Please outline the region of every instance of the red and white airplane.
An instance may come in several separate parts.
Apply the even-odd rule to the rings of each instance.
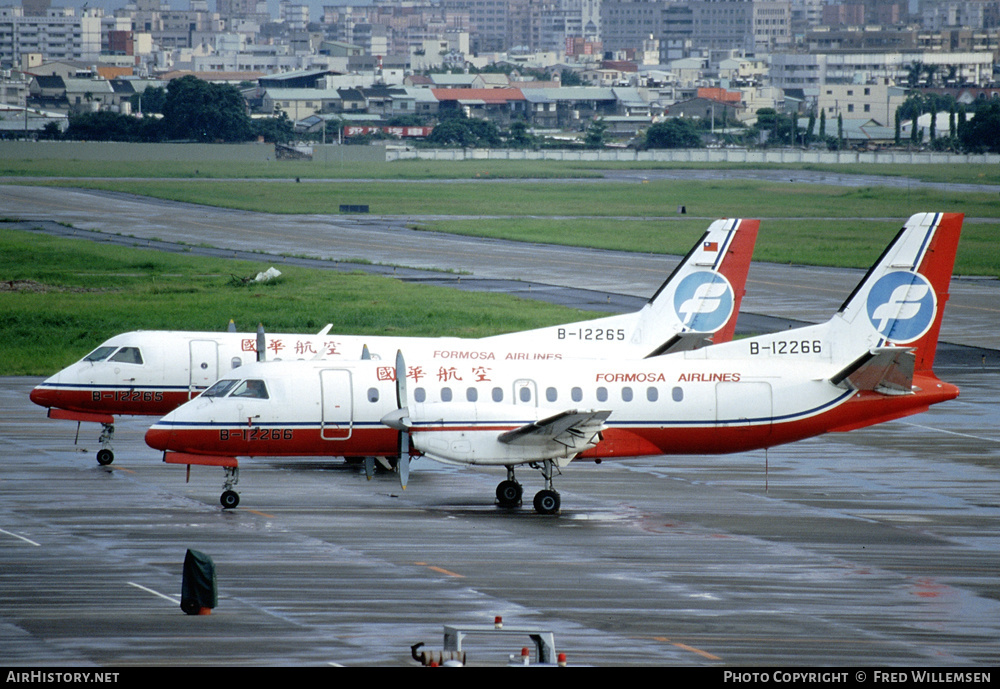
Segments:
[[[45,380],[30,393],[31,401],[49,409],[49,418],[102,423],[103,427],[97,461],[109,465],[113,459],[114,415],[163,415],[196,396],[221,377],[232,376],[234,369],[261,358],[338,360],[367,358],[391,360],[399,348],[443,365],[488,364],[499,361],[557,360],[561,358],[645,357],[732,339],[759,225],[759,220],[727,219],[715,221],[643,308],[633,313],[476,339],[332,335],[330,324],[316,335],[172,331],[137,331],[114,336],[78,362]]]
[[[727,453],[773,446],[834,431],[847,431],[913,414],[957,396],[959,389],[936,378],[932,366],[963,218],[961,214],[922,213],[912,217],[832,319],[825,323],[652,358],[615,358],[537,362],[474,361],[458,362],[398,356],[395,366],[380,362],[271,362],[246,366],[157,422],[146,434],[146,441],[171,463],[219,465],[228,468],[222,505],[233,508],[240,500],[233,489],[238,456],[349,456],[396,455],[404,488],[412,454],[457,464],[506,466],[509,476],[496,489],[501,506],[520,505],[521,487],[514,477],[514,467],[525,463],[542,470],[546,486],[533,500],[537,512],[558,512],[560,500],[552,485],[552,472],[574,460],[666,454]]]

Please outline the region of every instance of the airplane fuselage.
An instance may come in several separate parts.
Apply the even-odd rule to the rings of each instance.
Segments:
[[[136,331],[113,337],[101,345],[114,350],[109,358],[79,361],[52,376],[32,390],[31,399],[38,405],[82,413],[162,416],[200,393],[218,379],[256,360],[256,334],[176,331]],[[635,313],[601,320],[601,327],[588,326],[587,322],[481,339],[327,335],[278,334],[266,336],[266,359],[301,360],[320,358],[332,362],[359,359],[365,346],[373,359],[391,360],[400,346],[440,364],[546,361],[582,356],[639,356],[646,353],[644,345],[630,345]],[[112,360],[119,352],[136,352],[120,361]]]
[[[523,449],[496,442],[500,434],[567,410],[611,410],[599,443],[578,456],[589,459],[666,454],[727,453],[777,445],[835,430],[848,430],[925,410],[929,405],[956,397],[958,390],[930,375],[916,377],[910,394],[891,395],[840,388],[827,380],[834,366],[818,367],[815,361],[797,363],[787,360],[701,359],[681,354],[642,361],[581,361],[544,364],[450,365],[410,363],[407,370],[412,441],[416,449],[438,460],[458,463],[508,465],[534,460]],[[343,456],[395,455],[398,451],[398,431],[386,426],[382,419],[396,408],[394,370],[388,363],[367,361],[338,365],[327,362],[273,362],[245,369],[241,374],[264,382],[268,398],[201,397],[162,419],[147,432],[147,442],[154,448],[197,455],[252,456],[334,455]],[[748,347],[747,343],[734,343],[718,347]]]

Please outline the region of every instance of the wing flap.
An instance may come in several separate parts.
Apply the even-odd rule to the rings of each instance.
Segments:
[[[604,423],[612,411],[582,411],[572,410],[562,412],[504,433],[497,438],[500,443],[511,445],[544,445],[550,443],[556,443],[571,450],[582,451],[597,444],[599,435],[605,427]]]

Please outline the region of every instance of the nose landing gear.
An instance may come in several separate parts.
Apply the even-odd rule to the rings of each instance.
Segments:
[[[114,425],[109,423],[102,423],[102,432],[98,439],[103,448],[97,452],[96,457],[98,463],[103,466],[110,465],[114,459],[114,454],[112,449],[112,445],[115,429]]]
[[[220,502],[223,508],[228,509],[232,509],[238,506],[240,499],[239,495],[234,489],[238,481],[238,467],[224,467],[225,471],[224,490],[220,497]]]

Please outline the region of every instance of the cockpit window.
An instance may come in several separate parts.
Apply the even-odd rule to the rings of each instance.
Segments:
[[[230,396],[237,397],[265,399],[270,398],[263,380],[248,379],[240,383],[233,391]]]
[[[224,379],[216,382],[201,394],[202,397],[222,397],[226,395],[228,391],[236,385],[238,381],[230,379]]]
[[[108,360],[121,363],[138,364],[142,365],[143,361],[141,353],[139,349],[135,347],[122,347]]]
[[[86,356],[82,361],[92,362],[103,361],[117,348],[112,346],[101,346],[96,349]]]

